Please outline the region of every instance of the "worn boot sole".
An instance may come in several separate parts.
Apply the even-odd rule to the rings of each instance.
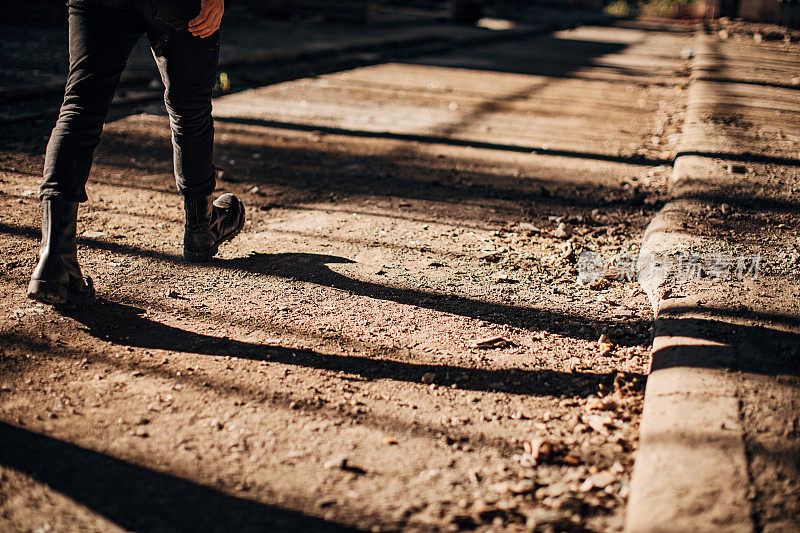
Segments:
[[[183,252],[183,256],[186,261],[192,263],[202,263],[210,261],[217,253],[220,245],[235,238],[241,231],[245,223],[246,215],[244,205],[242,201],[238,200],[240,209],[242,214],[239,224],[233,232],[218,242],[211,248],[207,250],[199,252],[193,252],[184,247]]]
[[[68,287],[58,283],[41,280],[31,280],[28,287],[27,294],[28,298],[53,306],[74,309],[87,309],[91,308],[94,302],[95,291],[91,283],[91,279],[87,278],[90,289],[88,293],[76,294],[70,291]]]

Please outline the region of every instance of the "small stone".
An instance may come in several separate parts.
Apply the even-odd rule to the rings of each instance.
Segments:
[[[563,239],[569,237],[571,233],[569,229],[564,222],[558,224],[557,228],[550,233],[554,237]]]
[[[615,428],[616,426],[609,415],[602,415],[596,414],[584,418],[584,422],[595,431],[603,435],[609,435],[609,428]]]
[[[603,405],[602,400],[598,398],[590,398],[586,401],[585,408],[587,411],[596,410],[603,410]]]
[[[492,336],[474,340],[471,344],[472,348],[483,349],[504,348],[517,346],[517,344],[512,341],[501,336]]]
[[[529,461],[534,465],[550,460],[555,453],[555,449],[556,447],[554,443],[544,438],[536,438],[523,443],[523,447],[525,454],[530,458]]]
[[[324,463],[323,468],[329,470],[334,469],[338,469],[342,470],[347,469],[348,457],[344,455],[340,455],[330,459]]]
[[[516,483],[511,484],[509,487],[509,491],[513,494],[524,494],[532,492],[536,489],[536,484],[533,480],[527,479],[523,479]]]
[[[421,382],[425,384],[430,384],[434,382],[436,378],[436,374],[432,372],[428,372],[428,373],[423,374],[421,378]]]
[[[561,462],[564,464],[575,466],[581,464],[581,460],[578,458],[570,454],[568,454],[561,458]]]
[[[542,230],[533,224],[527,222],[523,222],[518,225],[518,227],[520,231],[536,233],[542,233]]]
[[[594,487],[591,477],[585,480],[578,488],[579,492],[584,493],[589,491],[593,489]]]
[[[552,498],[561,496],[569,492],[570,488],[569,484],[565,482],[556,482],[540,489],[543,491],[544,495]],[[537,497],[539,496],[539,492],[537,489]]]
[[[575,251],[573,246],[571,242],[567,242],[563,248],[559,256],[560,259],[565,260],[571,262],[575,262]]]
[[[592,483],[593,487],[600,489],[604,489],[615,481],[615,477],[611,473],[607,471],[601,471],[596,474],[592,475],[589,479]]]
[[[510,491],[510,484],[507,482],[499,482],[488,485],[489,490],[498,494],[502,494]]]
[[[599,351],[598,356],[603,357],[610,355],[613,351],[614,349],[614,345],[610,343],[600,343],[599,346]]]

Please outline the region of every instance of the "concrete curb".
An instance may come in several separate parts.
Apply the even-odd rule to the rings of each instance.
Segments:
[[[695,211],[699,203],[688,198],[687,192],[701,187],[705,178],[719,171],[713,163],[713,147],[708,142],[702,115],[718,97],[702,79],[703,73],[714,69],[720,58],[714,53],[713,41],[701,31],[698,36],[685,125],[673,171],[671,192],[674,200],[665,205],[647,228],[639,258],[639,282],[653,305],[655,325],[651,370],[648,379],[640,432],[640,445],[633,473],[625,529],[629,532],[696,532],[701,531],[750,532],[755,530],[749,496],[750,481],[739,400],[733,375],[724,369],[731,347],[711,340],[699,329],[705,312],[694,295],[669,295],[675,276],[674,270],[651,268],[652,257],[669,256],[694,247],[704,239],[683,232],[685,214]]]

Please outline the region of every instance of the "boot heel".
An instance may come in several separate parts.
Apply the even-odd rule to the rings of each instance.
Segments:
[[[43,280],[31,280],[28,287],[27,296],[32,299],[40,302],[58,307],[62,307],[85,310],[93,308],[95,292],[90,278],[86,278],[88,290],[84,293],[77,294],[70,292],[69,288],[61,284]]]
[[[59,197],[43,198],[42,233],[42,241],[39,252],[39,260],[31,276],[27,292],[29,298],[54,306],[85,309],[90,305],[95,293],[91,278],[83,278],[77,257],[76,231],[78,203],[65,200]]]
[[[192,263],[202,263],[209,262],[214,254],[216,253],[216,250],[208,250],[197,252],[193,252],[184,247],[183,252],[183,256],[186,261]]]
[[[192,263],[204,263],[210,261],[217,253],[220,245],[234,238],[243,228],[245,221],[245,213],[244,204],[234,195],[230,193],[225,193],[212,202],[212,196],[200,197],[184,197],[184,205],[186,220],[184,239],[183,256],[186,261]]]
[[[51,305],[63,305],[69,302],[69,292],[67,287],[57,283],[40,280],[31,280],[28,287],[27,296],[32,299]]]

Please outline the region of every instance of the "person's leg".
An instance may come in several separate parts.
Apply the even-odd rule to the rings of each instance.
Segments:
[[[133,46],[144,31],[142,23],[123,10],[76,6],[69,9],[69,43],[70,69],[61,111],[47,147],[44,169],[44,177],[40,192],[43,207],[42,224],[42,238],[38,263],[32,275],[28,290],[28,297],[51,304],[84,307],[91,303],[94,293],[90,278],[83,278],[77,258],[76,231],[78,204],[86,200],[85,184],[88,176],[94,151],[121,73]]]
[[[69,201],[82,202],[87,200],[85,185],[91,166],[94,151],[99,141],[105,119],[125,65],[135,43],[145,33],[144,24],[134,13],[129,11],[92,6],[83,8],[78,1],[76,7],[69,7],[69,71],[64,98],[58,119],[47,146],[44,168],[44,177],[40,191],[40,197],[60,196]]]
[[[197,13],[186,13],[184,22],[179,16],[171,17],[177,23],[165,31],[163,26],[150,33],[153,52],[165,86],[165,102],[171,124],[176,185],[184,200],[186,219],[183,256],[190,262],[206,262],[216,254],[220,244],[233,238],[241,231],[245,221],[244,205],[233,194],[226,194],[211,202],[215,184],[215,175],[213,165],[213,144],[214,130],[211,112],[211,98],[215,79],[219,47],[219,32],[203,39],[193,36],[183,25]]]
[[[171,30],[164,43],[154,43],[151,35],[154,56],[165,87],[164,99],[171,126],[176,184],[179,191],[185,197],[210,196],[215,189],[215,174],[213,166],[213,152],[214,130],[212,115],[212,93],[215,81],[219,49],[219,32],[205,39],[192,36],[187,29]]]

